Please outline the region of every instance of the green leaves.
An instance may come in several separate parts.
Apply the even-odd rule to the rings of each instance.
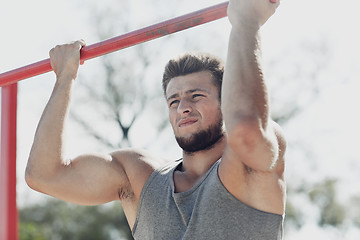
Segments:
[[[53,199],[51,199],[39,204],[20,209],[20,240],[99,240],[132,239],[128,225],[121,207],[120,203],[114,203],[97,206],[80,206]]]

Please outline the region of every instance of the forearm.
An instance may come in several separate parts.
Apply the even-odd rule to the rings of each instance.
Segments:
[[[274,122],[270,119],[268,94],[263,74],[260,60],[261,56],[260,35],[260,28],[274,12],[279,4],[274,4],[266,0],[246,0],[242,1],[230,0],[228,12],[229,19],[232,26],[229,42],[227,60],[225,68],[222,92],[222,110],[228,138],[228,144],[237,157],[237,159],[250,168],[261,171],[272,171],[277,164],[279,153],[279,146]]]
[[[226,125],[228,131],[242,123],[254,125],[258,128],[266,130],[269,122],[269,111],[267,91],[264,80],[259,58],[261,53],[259,32],[261,27],[274,13],[281,1],[273,0],[230,0],[228,11],[228,15],[232,28],[230,35],[227,60],[225,68],[223,88],[223,102],[222,108]]]
[[[73,81],[72,79],[58,79],[48,103],[39,122],[35,135],[26,170],[27,179],[32,178],[50,178],[55,175],[60,168],[64,166],[63,151],[63,143],[64,127],[67,117]]]
[[[80,48],[86,45],[83,39],[69,44],[59,45],[49,51],[52,68],[56,74],[57,80],[54,89],[42,115],[35,136],[33,145],[30,154],[26,170],[26,180],[29,186],[35,190],[39,191],[64,200],[82,204],[87,204],[102,203],[118,199],[120,189],[125,189],[131,191],[127,176],[123,169],[119,159],[109,154],[102,155],[88,154],[79,156],[72,159],[71,162],[65,162],[63,150],[64,140],[64,130],[69,109],[72,86],[77,75],[80,61]]]
[[[232,30],[230,36],[229,45],[224,77],[222,92],[222,110],[224,115],[224,119],[228,130],[242,123],[247,124],[259,124],[261,128],[265,129],[267,127],[269,114],[268,97],[266,86],[264,80],[259,58],[261,53],[258,27],[240,24],[233,24]]]

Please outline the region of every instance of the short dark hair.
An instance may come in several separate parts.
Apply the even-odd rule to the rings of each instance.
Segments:
[[[222,61],[218,58],[209,54],[205,53],[187,53],[182,56],[176,59],[172,59],[166,64],[165,69],[163,75],[162,84],[164,95],[166,95],[166,89],[170,81],[174,78],[180,76],[184,76],[188,74],[200,72],[205,71],[209,71],[212,75],[213,84],[217,87],[218,91],[219,100],[221,100],[221,88],[223,76],[224,68]]]

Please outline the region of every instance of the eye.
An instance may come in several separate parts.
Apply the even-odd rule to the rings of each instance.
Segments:
[[[193,94],[192,97],[193,99],[203,97],[205,96],[202,94]]]
[[[173,105],[176,104],[180,101],[178,100],[173,100],[169,102],[169,107],[175,106]]]

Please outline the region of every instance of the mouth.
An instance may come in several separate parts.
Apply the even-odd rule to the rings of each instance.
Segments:
[[[180,120],[180,123],[179,121],[178,126],[179,128],[188,126],[193,124],[197,122],[199,120],[188,118]]]

